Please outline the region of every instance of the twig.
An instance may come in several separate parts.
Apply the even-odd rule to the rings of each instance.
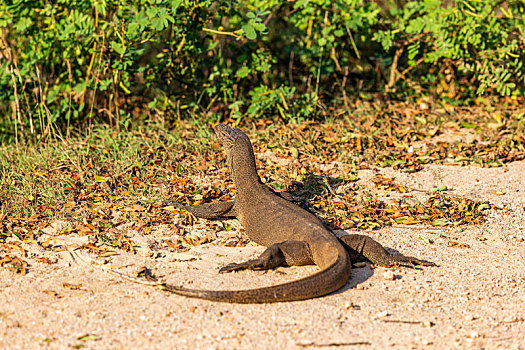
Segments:
[[[18,121],[20,125],[22,133],[23,131],[23,127],[21,123],[21,115],[19,101],[17,92],[17,88],[16,79],[14,73],[14,68],[11,66],[10,72],[12,77],[14,93],[16,109],[17,114],[15,118],[15,140],[18,145],[18,134],[17,129],[16,122],[18,119]]]
[[[343,99],[345,110],[348,110],[349,106],[348,107],[348,102],[345,87],[346,89],[346,84],[348,75],[349,73],[348,66],[345,66],[344,70],[344,74],[342,84],[342,89]]]
[[[351,41],[352,46],[356,55],[358,59],[361,59],[361,56],[358,50],[356,45],[352,34],[350,30],[346,24],[345,23],[345,27],[348,35]]]
[[[223,35],[232,36],[236,38],[239,38],[242,37],[235,32],[232,32],[220,31],[212,29],[206,28],[201,29],[206,32],[208,32],[216,34]]]
[[[288,70],[289,78],[289,82],[290,86],[293,86],[293,64],[294,56],[294,52],[293,49],[290,53],[289,65]]]
[[[422,324],[425,322],[419,321],[402,320],[398,320],[386,319],[387,320],[383,320],[383,322],[388,323],[394,323],[411,324]]]
[[[271,12],[266,18],[263,22],[263,23],[266,27],[273,16],[275,11],[280,7],[280,3],[278,3],[278,4],[274,6]]]
[[[335,47],[333,46],[332,45],[331,56],[336,66],[336,71],[341,72],[342,70],[336,55]]]
[[[40,104],[47,118],[47,123],[45,132],[43,132],[42,139],[44,140],[47,136],[48,132],[50,134],[55,131],[52,124],[51,117],[51,113],[47,107],[46,103],[45,102],[45,96],[43,93],[40,72],[40,71],[37,65],[35,72],[36,71],[37,78],[38,84],[38,88],[40,99]]]
[[[386,90],[388,93],[394,85],[398,78],[396,77],[398,61],[406,46],[420,39],[424,35],[422,33],[404,41],[398,48],[395,53],[393,61],[391,66],[389,80],[386,86]],[[410,67],[404,70],[402,74],[405,74],[420,63],[421,59],[420,58],[415,66]]]
[[[126,274],[116,271],[115,271],[110,268],[96,263],[91,259],[87,260],[79,254],[73,250],[68,250],[68,251],[72,257],[73,261],[80,265],[89,266],[95,266],[109,273],[124,279],[140,284],[152,286],[161,286],[165,284],[159,280],[151,281],[146,281],[142,279],[126,275]],[[81,264],[78,263],[78,260],[80,260]]]
[[[404,72],[399,73],[398,78],[398,79],[403,78],[405,74],[406,74],[411,70],[416,67],[421,63],[424,61],[425,57],[422,57],[416,61],[415,65],[408,67],[404,70],[402,71]]]
[[[399,58],[404,50],[404,45],[396,50],[390,71],[389,81],[386,87],[386,91],[389,92],[390,90],[394,85],[396,81],[396,78],[397,66]]]
[[[318,97],[319,85],[320,81],[321,65],[324,50],[324,46],[325,45],[321,46],[319,59],[317,75],[316,79],[316,83],[315,96],[317,102]],[[326,27],[328,19],[328,11],[325,11],[324,22],[325,27]]]
[[[371,345],[371,343],[366,341],[359,341],[355,342],[349,342],[333,343],[329,343],[321,344],[312,342],[310,343],[296,343],[297,346],[302,347],[331,347],[348,346],[367,345]]]

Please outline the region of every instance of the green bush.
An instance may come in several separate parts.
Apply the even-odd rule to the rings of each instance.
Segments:
[[[59,1],[17,0],[0,3],[1,56],[0,65],[0,132],[3,138],[58,135],[102,121],[119,128],[137,119],[158,118],[178,118],[192,113],[235,118],[269,116],[287,119],[319,117],[326,105],[345,106],[347,94],[369,91],[384,91],[399,99],[415,93],[425,94],[440,93],[466,102],[475,94],[524,95],[525,7],[523,1],[465,0],[445,6],[440,0],[389,2],[306,0],[283,2],[273,0],[221,1],[159,0],[137,1],[85,0]]]
[[[475,83],[477,87],[474,91],[478,94],[483,94],[489,87],[502,95],[507,96],[521,92],[516,87],[520,85],[522,93],[525,80],[523,65],[525,41],[525,3],[521,1],[458,1],[456,6],[443,7],[443,0],[428,0],[420,2],[408,2],[403,8],[391,10],[392,19],[384,23],[390,29],[376,32],[373,39],[380,42],[386,51],[395,46],[399,49],[406,49],[408,69],[424,62],[437,67],[441,66],[440,73],[444,73],[447,68],[453,69],[454,74],[441,74],[452,76],[465,76],[471,79],[471,83]],[[433,82],[437,74],[432,71],[426,81]]]

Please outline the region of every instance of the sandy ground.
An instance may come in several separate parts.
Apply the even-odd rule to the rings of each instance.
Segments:
[[[421,226],[396,226],[366,233],[392,250],[434,261],[440,266],[420,269],[356,267],[345,288],[329,296],[306,301],[260,305],[238,305],[190,299],[166,293],[153,287],[133,283],[113,275],[88,261],[102,261],[82,251],[76,251],[85,260],[74,259],[68,251],[56,252],[40,250],[38,245],[22,243],[29,253],[25,259],[31,264],[27,275],[20,275],[6,269],[0,269],[0,349],[70,348],[107,349],[301,349],[306,348],[391,349],[525,349],[525,162],[515,162],[501,168],[485,169],[476,167],[430,166],[415,174],[407,174],[388,169],[378,170],[384,176],[395,176],[398,183],[414,189],[427,190],[445,185],[453,189],[452,194],[491,202],[501,209],[490,209],[485,224],[458,229]],[[165,276],[168,282],[198,288],[230,289],[255,287],[292,280],[313,273],[316,267],[281,268],[265,273],[249,271],[231,274],[217,274],[219,266],[249,258],[262,251],[263,247],[252,246],[233,248],[205,244],[183,253],[170,252],[154,242],[168,238],[172,233],[155,229],[148,237],[129,232],[142,247],[138,254],[123,253],[105,258],[105,266],[122,268],[117,270],[131,275],[146,265],[157,275]],[[82,244],[87,238],[74,235],[54,236],[62,223],[56,222],[44,231],[55,244]],[[375,171],[367,170],[359,173],[362,182],[369,183]],[[48,257],[54,264],[39,262],[36,257]]]

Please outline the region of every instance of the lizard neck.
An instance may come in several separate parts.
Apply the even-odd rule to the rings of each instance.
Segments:
[[[251,144],[236,145],[231,154],[230,165],[232,174],[232,178],[235,184],[237,193],[241,193],[242,194],[257,191],[260,186],[260,180],[256,170],[255,158]]]

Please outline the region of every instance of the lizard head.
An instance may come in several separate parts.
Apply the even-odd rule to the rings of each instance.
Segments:
[[[225,148],[228,155],[232,152],[236,145],[249,145],[251,149],[251,144],[247,135],[238,128],[234,128],[224,124],[217,124],[214,128],[215,134],[218,140],[223,146]]]
[[[238,128],[234,128],[224,124],[217,124],[214,128],[216,138],[224,147],[228,160],[228,165],[233,169],[237,170],[242,169],[247,171],[252,168],[255,172],[255,162],[252,145],[247,135]]]

